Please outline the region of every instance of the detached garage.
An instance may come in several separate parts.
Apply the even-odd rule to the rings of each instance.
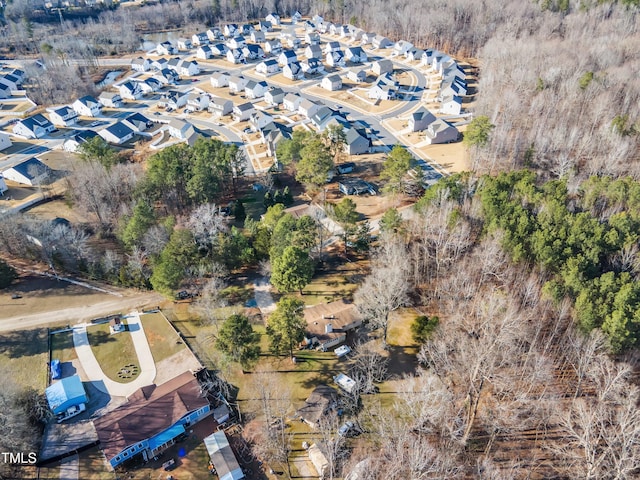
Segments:
[[[216,470],[219,480],[241,480],[246,477],[239,465],[234,453],[230,446],[227,438],[225,432],[221,430],[210,435],[203,440],[207,449],[213,465]]]
[[[45,394],[50,407],[53,413],[57,415],[64,412],[68,409],[87,402],[87,396],[79,376],[73,375],[54,383],[45,390]]]

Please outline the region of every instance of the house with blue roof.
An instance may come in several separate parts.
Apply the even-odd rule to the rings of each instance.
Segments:
[[[100,131],[98,133],[106,142],[118,145],[122,144],[129,140],[133,137],[135,132],[128,126],[123,122],[119,121]]]
[[[33,186],[42,184],[47,178],[51,170],[46,165],[36,158],[33,157],[23,161],[14,166],[3,171],[2,174],[4,178],[19,183],[26,185]]]
[[[72,375],[74,376],[64,378],[54,383],[45,390],[45,394],[50,408],[55,415],[63,414],[69,409],[88,402],[88,398],[79,375]]]
[[[13,133],[24,138],[30,138],[34,139],[43,137],[54,130],[55,126],[42,114],[38,114],[19,120],[12,128]]]

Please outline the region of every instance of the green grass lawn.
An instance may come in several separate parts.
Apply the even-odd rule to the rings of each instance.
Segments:
[[[41,392],[46,387],[48,368],[48,342],[46,329],[31,329],[4,333],[0,335],[0,370],[3,376],[12,379],[17,385],[33,387]]]
[[[147,339],[155,362],[157,363],[183,350],[185,347],[183,343],[178,344],[179,337],[177,333],[173,328],[165,317],[160,313],[151,313],[140,316],[145,333]]]
[[[133,381],[140,374],[140,368],[138,360],[131,335],[127,330],[123,331],[114,335],[110,334],[108,323],[97,325],[93,325],[87,328],[87,332],[92,350],[97,360],[106,376],[114,381],[121,383],[127,383]],[[122,368],[131,365],[138,367],[134,369],[130,369],[130,373],[127,378],[121,378],[117,375]]]
[[[71,331],[57,333],[51,335],[51,359],[59,359],[61,363],[69,362],[77,358],[76,352],[74,347],[73,338],[73,334]]]

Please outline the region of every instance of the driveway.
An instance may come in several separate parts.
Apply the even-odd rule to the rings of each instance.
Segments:
[[[130,383],[119,383],[108,378],[102,370],[90,347],[86,330],[87,324],[81,324],[73,327],[73,337],[75,349],[79,360],[90,382],[98,389],[113,396],[127,397],[140,388],[152,384],[156,376],[156,367],[138,312],[133,312],[126,317],[140,367],[140,375]]]
[[[260,310],[262,314],[268,314],[274,311],[276,307],[272,296],[270,291],[271,285],[266,277],[262,277],[253,283],[254,287],[254,294],[257,306]]]

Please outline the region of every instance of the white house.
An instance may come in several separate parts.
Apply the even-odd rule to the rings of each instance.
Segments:
[[[434,55],[438,52],[432,49],[426,49],[421,57],[421,65],[424,66],[430,66],[432,63]]]
[[[184,38],[180,38],[177,40],[177,44],[178,50],[185,51],[187,51],[193,48],[193,45],[190,39]]]
[[[407,52],[413,48],[413,44],[407,41],[403,40],[400,40],[394,44],[393,49],[392,56],[400,56],[400,55],[404,56]]]
[[[34,139],[43,137],[54,130],[55,126],[42,114],[38,114],[19,120],[12,128],[13,133],[24,138],[30,138]]]
[[[293,62],[297,62],[297,57],[296,53],[292,50],[284,50],[278,57],[278,63],[283,67],[288,64]]]
[[[345,130],[345,152],[350,155],[358,155],[370,152],[371,142],[367,136],[365,131],[352,127]]]
[[[239,64],[246,63],[246,60],[241,50],[239,49],[232,49],[234,50],[229,50],[226,55],[226,60],[233,64]]]
[[[123,106],[123,102],[122,97],[119,92],[102,91],[97,100],[105,107],[114,108],[120,108]]]
[[[168,125],[168,129],[170,136],[180,140],[184,140],[191,144],[194,142],[197,136],[195,129],[191,123],[177,119],[173,118]]]
[[[102,130],[98,131],[98,136],[99,135],[107,142],[113,144],[119,145],[133,138],[135,132],[121,121],[119,121]]]
[[[131,61],[131,66],[132,70],[140,72],[145,72],[150,70],[152,62],[147,58],[139,57],[136,58]]]
[[[61,107],[55,108],[51,108],[47,109],[49,114],[49,118],[54,125],[58,126],[67,127],[75,124],[78,116],[77,112],[67,105]]]
[[[193,35],[191,40],[193,45],[201,46],[204,45],[208,45],[210,42],[207,32],[201,32]]]
[[[63,150],[69,152],[75,153],[79,151],[81,145],[94,138],[99,135],[92,130],[86,129],[88,130],[83,130],[77,131],[71,136],[63,143]]]
[[[5,194],[4,193],[8,190],[8,188],[2,175],[0,175],[0,196]]]
[[[441,84],[440,93],[441,98],[452,96],[457,96],[461,97],[467,95],[467,88],[464,81],[449,80]]]
[[[246,46],[246,41],[244,37],[239,35],[234,37],[227,41],[227,47],[230,49],[240,49]]]
[[[204,60],[213,58],[214,55],[212,50],[211,49],[208,45],[205,45],[198,47],[196,51],[196,57],[199,59],[204,59]]]
[[[251,41],[255,43],[263,43],[266,39],[265,35],[264,30],[254,30],[250,35]]]
[[[204,110],[208,108],[210,102],[210,98],[208,94],[200,92],[193,91],[187,95],[187,107],[195,111],[200,111]]]
[[[328,42],[325,46],[323,50],[325,54],[335,51],[339,51],[341,50],[341,46],[339,42],[332,41],[334,42]]]
[[[337,24],[330,24],[329,27],[329,33],[332,35],[339,35],[342,27],[342,26],[343,25],[335,23]]]
[[[376,36],[376,34],[371,32],[366,32],[362,34],[361,39],[361,43],[364,45],[372,44],[374,39]]]
[[[125,99],[136,100],[142,97],[143,93],[138,82],[132,81],[127,81],[119,86],[119,92],[122,98]]]
[[[332,67],[345,67],[345,62],[344,53],[340,50],[328,52],[325,60],[327,64]]]
[[[253,126],[254,130],[259,131],[267,125],[273,122],[273,117],[260,111],[255,111],[251,116],[249,122]]]
[[[301,101],[302,101],[302,97],[300,95],[292,93],[287,93],[283,100],[283,105],[286,110],[293,112],[297,111]]]
[[[136,112],[131,114],[124,119],[123,122],[127,127],[131,128],[134,132],[139,133],[145,131],[153,125],[153,122],[140,113]]]
[[[171,108],[175,110],[182,107],[186,105],[188,96],[188,93],[175,90],[170,90],[162,95],[162,100],[163,101],[159,102],[159,107],[163,105]]]
[[[329,91],[333,91],[340,90],[342,86],[342,81],[339,75],[330,75],[323,78],[321,82],[321,87]]]
[[[23,161],[14,166],[3,171],[2,175],[5,179],[26,185],[33,186],[42,184],[48,177],[50,173],[50,169],[46,165],[36,158],[34,157]]]
[[[459,137],[459,133],[457,129],[442,119],[437,119],[431,123],[425,131],[425,143],[430,144],[436,144],[449,143],[457,141]]]
[[[235,119],[239,121],[244,121],[249,120],[251,116],[256,110],[252,103],[249,102],[234,106],[232,112]]]
[[[422,131],[428,128],[431,123],[433,123],[436,119],[435,115],[428,110],[424,107],[420,107],[410,115],[408,122],[408,128],[410,132],[415,132]]]
[[[150,77],[139,83],[140,83],[140,87],[144,95],[145,94],[154,93],[158,91],[162,88],[162,85],[156,78]]]
[[[421,61],[422,57],[425,51],[416,47],[412,47],[414,48],[409,49],[404,55],[407,60],[410,61]]]
[[[278,63],[275,59],[268,59],[259,63],[256,67],[256,72],[260,74],[265,76],[269,76],[280,72],[280,67]]]
[[[177,48],[175,48],[171,42],[167,41],[157,45],[156,50],[157,54],[160,55],[170,55],[177,54],[178,52]]]
[[[267,32],[271,32],[273,29],[273,25],[270,21],[266,20],[262,20],[264,21],[259,21],[258,24],[259,29],[263,34]]]
[[[281,24],[280,16],[276,13],[269,13],[265,18],[265,20],[269,22],[273,25],[278,26]]]
[[[459,115],[462,111],[462,101],[461,97],[456,96],[444,97],[441,104],[440,113],[451,115]]]
[[[375,48],[379,49],[383,49],[391,47],[393,44],[389,39],[381,35],[376,35],[373,40],[371,45]]]
[[[206,33],[208,38],[211,43],[215,42],[224,38],[223,34],[220,31],[217,27],[213,27],[215,28],[208,29]]]
[[[320,60],[316,58],[309,58],[301,63],[303,73],[311,75],[318,73],[324,72],[324,66]]]
[[[265,57],[264,51],[260,45],[254,44],[249,44],[242,48],[242,52],[244,56],[247,60],[251,60],[260,59]]]
[[[393,73],[393,63],[389,60],[383,59],[385,60],[380,60],[372,63],[372,69],[373,73],[379,76],[386,73]]]
[[[322,49],[319,45],[310,45],[305,48],[304,54],[306,58],[322,58],[323,54]]]
[[[10,147],[11,147],[12,143],[8,134],[4,132],[0,132],[0,151],[2,151]]]
[[[283,90],[279,88],[275,87],[270,89],[265,92],[264,96],[265,102],[269,105],[276,106],[282,103],[284,99],[285,95]]]
[[[167,68],[168,64],[168,59],[161,57],[162,58],[155,59],[152,63],[152,69],[159,71],[160,71]]]
[[[301,45],[301,41],[295,34],[293,35],[287,35],[283,37],[283,39],[287,47],[292,49],[296,49],[300,47]]]
[[[351,30],[350,36],[352,41],[355,42],[361,42],[363,36],[365,32],[361,29],[359,28],[355,28]]]
[[[307,32],[305,35],[304,40],[307,45],[319,45],[320,41],[320,35],[316,32]]]
[[[304,73],[301,66],[299,62],[295,61],[297,62],[292,62],[288,64],[283,67],[283,76],[291,80],[299,80],[304,78]]]
[[[355,83],[360,83],[366,81],[367,75],[366,70],[362,68],[355,68],[348,70],[346,76],[349,80]]]
[[[221,43],[215,43],[217,44],[212,44],[210,47],[214,55],[219,56],[223,56],[227,54],[228,50],[227,46],[225,44]]]
[[[228,74],[223,72],[217,72],[212,74],[210,78],[211,85],[215,88],[227,87],[229,84],[229,78],[230,78]]]
[[[257,82],[252,80],[247,82],[245,86],[245,94],[248,98],[253,99],[262,98],[268,89],[268,84],[264,81]]]
[[[311,118],[316,112],[320,107],[317,103],[314,102],[307,98],[303,98],[299,103],[298,109],[298,113],[299,113],[307,118]]]
[[[291,18],[291,22],[295,24],[296,23],[300,22],[302,18],[302,14],[298,11],[296,11],[292,13]]]
[[[282,50],[282,45],[279,39],[274,39],[272,40],[267,40],[264,44],[264,51],[272,55],[278,55]]]
[[[196,61],[189,61],[184,59],[180,61],[178,73],[182,76],[192,76],[196,75],[200,73],[200,67]]]
[[[170,85],[174,84],[179,80],[179,76],[177,72],[168,68],[164,68],[157,74],[152,77],[160,83],[164,85]]]
[[[347,48],[345,52],[345,56],[346,60],[352,63],[362,63],[367,62],[368,58],[366,54],[362,48],[358,46],[352,47]]]
[[[238,93],[243,92],[249,80],[242,76],[233,76],[228,78],[228,83],[230,92],[234,93]]]
[[[102,106],[94,97],[90,96],[84,96],[72,103],[72,108],[81,116],[94,117],[99,116],[101,112]]]
[[[223,31],[225,37],[231,37],[237,34],[238,32],[238,25],[236,24],[228,24],[224,26]]]
[[[372,99],[381,100],[392,100],[396,98],[397,93],[397,89],[393,85],[382,82],[376,82],[373,86],[369,88],[368,93],[368,97]]]
[[[214,117],[218,118],[227,115],[231,114],[233,109],[233,101],[229,100],[218,97],[212,97],[209,103],[208,111],[212,113]]]

